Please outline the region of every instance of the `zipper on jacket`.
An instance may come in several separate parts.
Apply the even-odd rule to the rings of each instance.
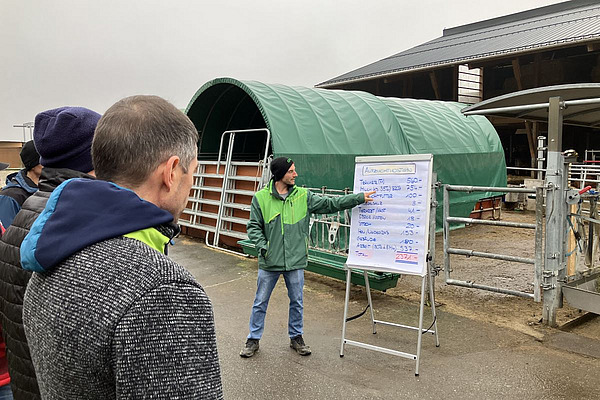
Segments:
[[[282,207],[281,216],[281,229],[282,237],[284,234],[284,220],[285,204],[286,200],[284,200],[284,203]]]
[[[283,202],[283,204],[280,219],[281,217],[281,227],[282,237],[283,257],[283,264],[284,270],[287,270],[287,264],[285,254],[285,246],[286,242],[284,232],[284,222],[285,204],[287,200],[287,197]]]

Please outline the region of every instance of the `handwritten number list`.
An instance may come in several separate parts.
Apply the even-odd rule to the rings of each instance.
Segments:
[[[361,205],[353,210],[348,264],[368,266],[376,269],[421,274],[424,268],[426,251],[425,247],[428,230],[427,220],[429,184],[428,178],[429,161],[377,164],[357,164],[355,170],[354,192],[367,192],[375,190],[374,201]]]

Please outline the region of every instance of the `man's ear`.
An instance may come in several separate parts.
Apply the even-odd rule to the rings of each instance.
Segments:
[[[180,163],[180,158],[177,156],[171,156],[164,164],[163,174],[162,175],[163,183],[166,187],[169,192],[172,188],[176,180],[176,175],[178,172],[177,166],[178,167]]]

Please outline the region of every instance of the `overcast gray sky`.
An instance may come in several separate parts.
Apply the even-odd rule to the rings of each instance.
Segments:
[[[22,140],[22,130],[11,125],[33,120],[37,112],[65,105],[85,106],[101,113],[118,99],[135,94],[157,94],[184,109],[199,86],[214,78],[228,76],[239,79],[308,87],[440,36],[443,29],[560,2],[539,0],[335,0],[303,0],[294,2],[282,0],[222,0],[218,1],[178,0],[163,1],[155,0],[0,0],[0,140]]]

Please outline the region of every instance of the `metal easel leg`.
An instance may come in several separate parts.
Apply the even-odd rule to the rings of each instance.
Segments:
[[[370,309],[371,320],[372,322],[373,334],[376,334],[376,323],[374,318],[374,314],[371,295],[369,281],[368,275],[367,271],[363,271],[365,283],[366,293],[367,293],[368,305]]]
[[[417,346],[416,363],[415,376],[419,376],[419,367],[421,348],[423,332],[422,333],[423,323],[424,308],[425,300],[425,280],[426,278],[425,275],[422,279],[421,290],[421,296],[419,316],[418,337]]]
[[[344,357],[344,353],[345,335],[346,331],[347,317],[349,298],[350,291],[351,275],[351,268],[346,265],[346,288],[344,308],[343,322],[341,342],[340,357]]]

